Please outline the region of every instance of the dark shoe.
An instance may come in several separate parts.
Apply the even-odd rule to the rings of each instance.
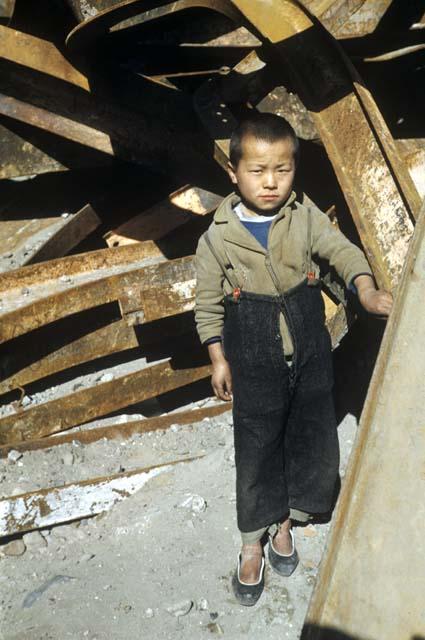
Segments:
[[[265,563],[263,556],[262,561],[259,580],[255,583],[247,583],[241,582],[240,577],[241,554],[239,554],[237,568],[232,578],[232,586],[235,597],[239,603],[245,606],[254,606],[262,594],[264,587],[264,573]]]
[[[293,533],[291,529],[289,532],[292,540],[292,552],[288,555],[278,553],[273,547],[272,538],[269,538],[269,543],[268,556],[270,564],[273,570],[281,576],[288,577],[295,571],[299,561],[298,553],[295,547],[295,541]]]

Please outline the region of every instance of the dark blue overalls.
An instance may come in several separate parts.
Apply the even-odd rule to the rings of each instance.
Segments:
[[[236,466],[238,528],[243,532],[251,532],[286,518],[290,508],[310,513],[323,513],[329,511],[332,505],[339,466],[339,451],[336,422],[332,394],[333,378],[330,336],[325,326],[325,312],[319,281],[306,278],[298,286],[278,295],[264,295],[237,290],[238,295],[225,296],[225,319],[223,333],[223,348],[232,373],[235,460]],[[283,312],[295,347],[290,367],[285,357],[279,326],[279,316]],[[266,262],[276,287],[280,287],[267,255]],[[311,242],[307,244],[307,269],[311,271]]]

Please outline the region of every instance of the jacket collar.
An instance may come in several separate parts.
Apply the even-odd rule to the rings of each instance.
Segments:
[[[217,224],[225,224],[224,235],[224,240],[260,253],[267,254],[265,249],[241,222],[233,209],[241,200],[237,194],[233,193],[224,199],[214,215],[214,222]],[[272,226],[274,227],[278,220],[284,218],[287,213],[292,210],[296,197],[295,192],[292,192],[287,200],[273,221]]]
[[[224,199],[218,208],[214,216],[214,222],[218,224],[231,222],[229,221],[233,218],[238,216],[233,211],[234,208],[241,200],[240,196],[233,192]],[[284,205],[283,205],[275,219],[277,221],[286,215],[288,208],[292,209],[292,206],[296,198],[296,194],[293,190]]]

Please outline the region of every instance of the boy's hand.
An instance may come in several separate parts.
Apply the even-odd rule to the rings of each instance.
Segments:
[[[393,302],[393,297],[390,293],[381,289],[376,289],[372,278],[368,275],[360,275],[353,282],[357,289],[359,300],[365,310],[369,313],[384,316],[388,316],[391,310]]]
[[[223,354],[221,343],[219,342],[208,345],[208,349],[213,368],[211,383],[216,397],[225,401],[230,401],[232,398],[232,378],[229,365]]]

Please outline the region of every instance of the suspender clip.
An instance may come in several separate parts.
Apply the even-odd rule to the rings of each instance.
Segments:
[[[239,287],[235,287],[233,290],[233,300],[235,303],[239,303],[240,298],[241,294],[241,288]]]

